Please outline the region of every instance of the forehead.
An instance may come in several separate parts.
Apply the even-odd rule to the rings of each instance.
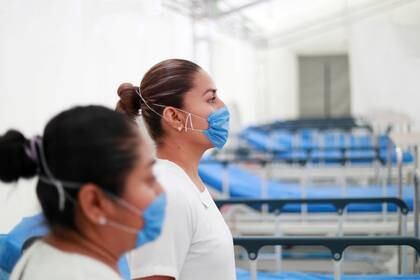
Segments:
[[[205,70],[200,70],[200,71],[196,73],[194,77],[193,82],[194,87],[193,90],[200,91],[203,93],[207,90],[210,89],[215,89],[215,85],[214,82],[207,72],[203,71]]]

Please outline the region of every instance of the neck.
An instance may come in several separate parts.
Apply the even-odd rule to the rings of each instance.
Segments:
[[[44,239],[46,242],[63,251],[77,253],[93,258],[107,265],[113,269],[118,273],[118,265],[119,255],[112,252],[106,248],[98,242],[94,241],[80,233],[76,231],[58,228],[54,228],[50,234]]]
[[[187,147],[184,146],[187,144],[180,144],[175,141],[167,141],[158,145],[157,150],[157,157],[161,159],[165,159],[173,162],[180,166],[190,177],[194,177],[198,176],[198,169],[199,163],[205,151],[202,147],[198,148],[191,145]]]

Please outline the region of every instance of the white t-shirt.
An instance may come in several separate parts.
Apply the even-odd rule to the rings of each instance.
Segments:
[[[70,253],[59,250],[43,241],[36,241],[24,254],[15,267],[11,275],[10,280],[53,280],[57,279],[64,280],[88,280],[92,279],[111,280],[122,280],[117,272],[105,264],[90,257],[74,253]]]
[[[178,280],[232,280],[236,279],[232,236],[230,231],[207,189],[201,193],[181,167],[172,162],[165,160],[158,160],[154,169],[155,175],[167,193],[168,201],[164,225],[161,235],[157,240],[129,253],[128,258],[132,279],[157,275],[174,277]]]

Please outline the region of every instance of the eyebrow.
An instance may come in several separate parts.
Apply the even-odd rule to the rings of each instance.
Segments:
[[[217,89],[211,88],[209,89],[208,89],[202,94],[203,96],[209,92],[211,92],[216,93],[217,91]]]

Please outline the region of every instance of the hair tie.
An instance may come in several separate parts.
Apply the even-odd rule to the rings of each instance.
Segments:
[[[39,136],[33,136],[29,141],[29,145],[26,145],[25,148],[25,152],[28,157],[35,163],[39,166],[39,161],[37,147],[38,142],[40,138]]]

